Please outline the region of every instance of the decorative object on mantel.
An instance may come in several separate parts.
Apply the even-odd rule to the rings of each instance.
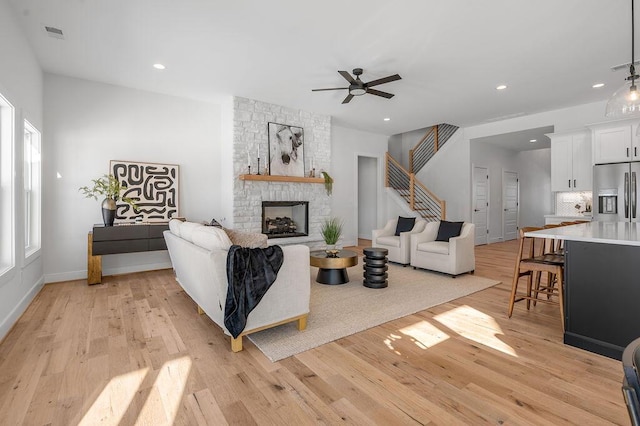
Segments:
[[[305,177],[304,158],[304,132],[303,128],[284,124],[269,122],[268,127],[269,159],[269,170],[271,175],[286,176],[296,176]]]
[[[635,36],[634,27],[634,0],[631,0],[631,62],[629,66],[629,75],[625,80],[625,84],[612,95],[607,104],[605,115],[610,118],[623,118],[631,116],[636,116],[640,114],[640,97],[635,82],[640,77],[635,70],[635,63],[634,40]],[[617,66],[614,70],[618,68]]]
[[[321,234],[327,246],[326,252],[328,257],[336,257],[339,251],[336,247],[336,245],[340,237],[342,232],[343,224],[341,220],[335,217],[325,219],[321,227]]]
[[[175,216],[179,216],[178,193],[179,165],[111,160],[110,165],[111,172],[122,185],[126,185],[127,189],[123,195],[137,200],[138,210],[134,211],[127,205],[123,203],[117,203],[116,219],[135,220],[139,217],[144,221],[167,221]]]
[[[333,179],[326,171],[322,171],[321,174],[324,179],[325,190],[329,196],[332,194],[332,189]]]
[[[97,200],[99,195],[105,197],[101,204],[103,220],[105,226],[112,226],[116,217],[116,203],[119,199],[124,203],[129,206],[135,211],[137,211],[137,206],[136,201],[130,197],[121,197],[121,192],[127,188],[126,183],[121,184],[114,176],[109,174],[93,180],[93,187],[84,186],[79,188],[86,198],[93,198]]]

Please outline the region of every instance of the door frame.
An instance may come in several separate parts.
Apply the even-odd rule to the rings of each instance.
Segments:
[[[478,165],[472,162],[471,167],[471,185],[472,189],[471,194],[471,221],[473,224],[474,213],[474,209],[476,196],[475,183],[475,178],[476,168],[482,168],[486,170],[487,180],[487,195],[486,224],[487,228],[486,243],[487,245],[491,243],[489,236],[490,214],[491,204],[490,197],[491,193],[490,184],[491,180],[490,177],[490,171],[489,167]],[[475,235],[474,238],[474,245],[478,245],[475,242]]]
[[[505,212],[506,204],[505,199],[506,181],[505,177],[506,173],[512,173],[516,175],[517,189],[517,194],[516,207],[517,205],[516,214],[516,230],[520,229],[519,228],[520,206],[520,190],[519,173],[515,171],[507,170],[503,168],[502,171],[502,233],[502,241],[506,241],[505,236],[506,236],[505,229]],[[517,240],[517,234],[516,237]]]

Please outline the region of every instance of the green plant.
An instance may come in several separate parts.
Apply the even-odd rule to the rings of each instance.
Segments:
[[[122,185],[120,183],[113,175],[106,175],[106,174],[101,177],[93,180],[92,179],[93,187],[85,186],[78,188],[86,198],[93,198],[98,200],[98,196],[100,196],[118,201],[119,199],[129,204],[137,211],[138,209],[134,199],[127,197],[119,197],[122,190],[127,188],[126,184]]]
[[[321,234],[326,244],[331,245],[335,245],[338,241],[340,237],[342,232],[343,224],[341,220],[335,217],[325,219],[321,227]]]
[[[327,195],[331,195],[332,193],[332,189],[333,179],[326,171],[322,171],[321,174],[323,177],[325,182],[324,184]]]

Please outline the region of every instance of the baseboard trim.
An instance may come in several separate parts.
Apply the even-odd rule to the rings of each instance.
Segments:
[[[102,276],[115,275],[119,275],[123,274],[155,270],[172,268],[171,262],[160,262],[156,263],[139,265],[133,265],[122,267],[104,269],[102,272]],[[72,271],[60,273],[46,274],[44,278],[44,283],[52,283],[77,280],[87,280],[87,270],[82,270],[80,271]]]
[[[37,281],[8,315],[4,318],[0,324],[0,342],[2,342],[14,325],[15,325],[44,285],[44,276]]]

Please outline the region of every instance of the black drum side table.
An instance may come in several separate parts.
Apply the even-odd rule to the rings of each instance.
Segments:
[[[363,284],[365,287],[378,289],[381,288],[386,288],[388,285],[387,260],[388,250],[383,248],[373,247],[363,249],[364,257],[363,267],[364,271],[363,276]]]

